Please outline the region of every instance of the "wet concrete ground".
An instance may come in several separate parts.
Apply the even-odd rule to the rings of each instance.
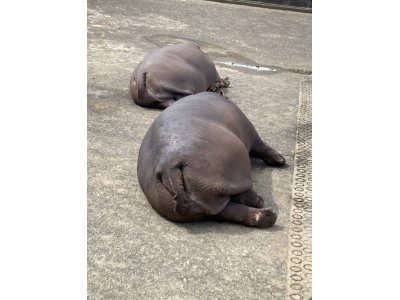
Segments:
[[[290,224],[292,201],[292,190],[299,102],[299,84],[311,77],[311,14],[291,12],[202,1],[147,1],[100,1],[88,1],[88,299],[284,299],[288,296]],[[278,213],[277,225],[270,229],[254,229],[234,224],[212,223],[174,224],[162,218],[152,210],[138,185],[136,171],[137,154],[143,137],[152,122],[161,111],[138,107],[130,99],[128,85],[134,67],[148,51],[156,47],[179,42],[195,42],[213,58],[221,77],[230,77],[231,86],[225,94],[239,106],[255,126],[262,138],[287,157],[288,167],[284,169],[267,167],[257,160],[252,161],[254,188]]]

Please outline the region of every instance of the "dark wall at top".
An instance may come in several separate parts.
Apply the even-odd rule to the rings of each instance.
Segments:
[[[285,5],[296,6],[312,8],[312,0],[256,0],[258,1],[268,3],[278,4]]]

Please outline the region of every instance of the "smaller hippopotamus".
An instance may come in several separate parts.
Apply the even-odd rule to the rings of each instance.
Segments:
[[[229,86],[228,78],[221,79],[211,59],[197,46],[193,44],[178,44],[176,45],[171,45],[156,49],[147,54],[135,69],[131,77],[130,84],[130,93],[135,103],[143,107],[158,108],[164,109],[183,97],[208,90],[213,91]]]
[[[137,171],[140,186],[151,205],[160,215],[172,221],[181,222],[208,220],[235,222],[254,227],[268,227],[275,223],[278,215],[269,208],[263,208],[263,199],[252,190],[251,169],[250,157],[261,158],[267,165],[280,166],[285,165],[285,158],[262,141],[253,125],[236,105],[223,96],[210,92],[203,92],[195,95],[187,96],[162,112],[149,128],[143,140],[139,153]]]

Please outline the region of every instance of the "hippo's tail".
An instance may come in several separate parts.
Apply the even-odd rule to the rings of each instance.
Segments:
[[[182,170],[183,170],[183,166],[179,165],[179,166],[171,168],[165,168],[168,170],[163,170],[162,174],[160,174],[160,179],[168,192],[170,193],[173,199],[175,206],[174,208],[177,213],[181,215],[185,215],[189,212],[189,208],[188,195],[187,197],[185,182]]]
[[[143,72],[145,73],[138,74],[137,81],[137,99],[139,103],[143,98],[143,96],[145,92],[146,88],[147,72]]]

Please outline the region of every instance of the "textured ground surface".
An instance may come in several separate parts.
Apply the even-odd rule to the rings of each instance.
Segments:
[[[298,269],[292,268],[293,226],[293,217],[299,211],[293,211],[293,183],[299,171],[295,167],[296,139],[298,129],[305,130],[311,126],[309,119],[298,125],[300,87],[304,88],[304,101],[309,101],[311,62],[311,14],[273,10],[204,1],[153,1],[149,0],[121,1],[89,0],[88,6],[88,299],[283,299],[287,298],[302,299],[308,292],[293,295],[292,274]],[[289,165],[285,170],[266,167],[258,161],[253,161],[254,189],[279,212],[277,223],[272,229],[254,229],[234,224],[212,223],[174,224],[162,218],[151,209],[138,184],[136,171],[137,155],[143,136],[160,111],[145,109],[135,105],[129,95],[128,85],[132,70],[148,51],[155,47],[185,41],[195,42],[212,57],[221,76],[230,76],[231,86],[225,94],[238,105],[253,123],[261,137],[285,156]],[[300,283],[305,290],[308,285],[303,280],[310,280],[309,271],[301,264]],[[311,203],[299,214],[310,224]],[[302,256],[311,241],[305,234],[302,246]],[[305,122],[310,126],[299,126]],[[307,268],[312,269],[309,261]]]

